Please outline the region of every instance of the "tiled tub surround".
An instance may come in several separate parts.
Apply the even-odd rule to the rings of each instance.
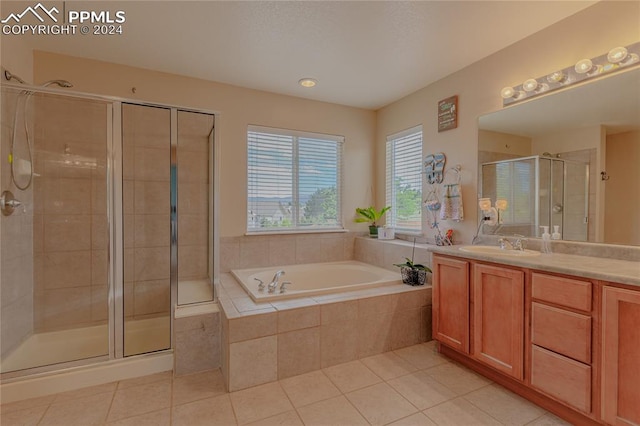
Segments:
[[[237,269],[255,268],[269,266],[329,262],[349,260],[353,260],[355,234],[350,232],[332,233],[277,235],[257,235],[220,238],[220,269],[222,273]]]
[[[424,244],[414,244],[411,242],[397,239],[393,240],[381,240],[364,237],[356,237],[354,247],[354,259],[363,262],[391,270],[399,271],[393,264],[404,263],[407,258],[412,259],[417,264],[430,265],[431,260],[429,249],[430,245]]]
[[[230,274],[222,274],[218,293],[221,310],[222,334],[221,365],[228,391],[235,391],[270,382],[430,340],[431,320],[431,286],[413,287],[401,284],[358,291],[258,304],[254,303]]]
[[[194,307],[180,307],[176,309],[174,324],[175,339],[174,348],[174,375],[178,376],[213,369],[220,367],[220,358],[221,344],[220,312],[216,309],[209,309],[216,304],[205,304]],[[200,309],[201,313],[187,314],[183,316],[182,312],[186,312]]]

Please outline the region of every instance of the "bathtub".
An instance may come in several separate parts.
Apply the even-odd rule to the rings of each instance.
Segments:
[[[232,274],[255,302],[264,302],[284,299],[288,299],[351,291],[391,285],[402,285],[400,272],[392,271],[361,262],[355,261],[337,262],[319,263],[248,269],[232,270]],[[267,287],[278,270],[282,270],[286,273],[279,278],[279,283],[290,282],[284,293],[280,293],[280,286],[271,294],[267,292]],[[258,288],[259,280],[263,281],[265,286],[261,292]]]

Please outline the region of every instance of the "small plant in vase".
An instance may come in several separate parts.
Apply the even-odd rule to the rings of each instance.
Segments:
[[[423,285],[426,283],[427,273],[431,273],[433,271],[428,267],[421,264],[417,264],[413,261],[415,249],[415,239],[411,259],[407,258],[405,263],[398,264],[394,264],[394,266],[400,267],[401,271],[402,279],[403,283],[408,284],[414,286]]]
[[[391,207],[387,206],[378,211],[375,207],[371,206],[366,208],[356,208],[356,213],[357,217],[353,220],[358,223],[369,222],[369,232],[371,238],[377,238],[378,234],[378,225],[377,223]]]

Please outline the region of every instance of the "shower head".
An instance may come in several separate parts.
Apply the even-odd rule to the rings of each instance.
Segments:
[[[23,84],[27,84],[23,79],[18,76],[13,74],[9,71],[8,70],[4,70],[4,74],[5,78],[7,81],[16,80],[20,83]]]
[[[42,84],[41,86],[46,87],[54,84],[64,88],[68,88],[73,87],[73,84],[68,81],[64,80],[51,80]]]

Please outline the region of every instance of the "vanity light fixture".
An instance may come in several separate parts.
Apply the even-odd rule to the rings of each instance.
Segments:
[[[317,82],[317,80],[312,78],[302,78],[304,79],[300,79],[298,83],[302,86],[306,88],[310,88],[316,86]]]
[[[581,82],[585,80],[640,64],[640,41],[625,47],[623,46],[613,48],[607,53],[591,59],[586,58],[579,61],[574,65],[551,73],[543,77],[528,79],[518,86],[508,86],[502,89],[500,93],[503,100],[503,106],[507,106],[520,101]]]

